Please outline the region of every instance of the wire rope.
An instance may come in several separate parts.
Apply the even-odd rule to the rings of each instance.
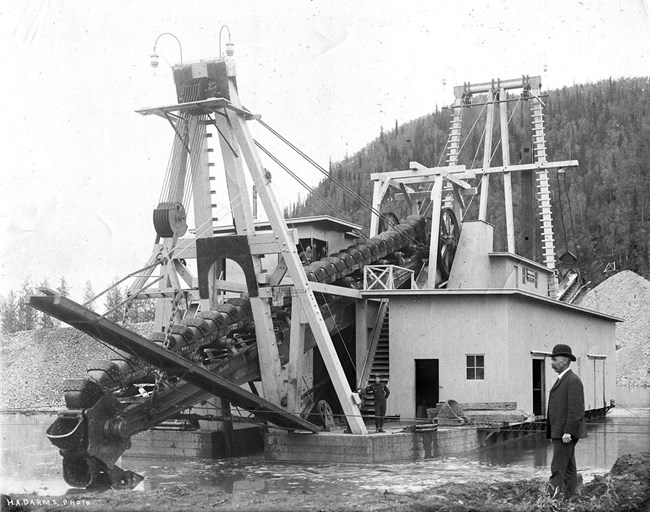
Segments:
[[[367,208],[385,222],[389,221],[380,211],[375,208],[364,198],[345,185],[342,181],[335,177],[288,140],[262,120],[258,118],[258,122],[274,135],[311,164],[320,172],[324,175],[336,185]],[[396,226],[392,228],[399,232],[413,243],[417,243],[417,240]]]

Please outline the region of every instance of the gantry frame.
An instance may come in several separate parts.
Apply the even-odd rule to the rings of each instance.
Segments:
[[[195,153],[193,160],[201,163],[193,171],[194,216],[197,228],[195,247],[169,245],[168,251],[173,254],[169,261],[179,260],[181,254],[195,254],[200,261],[202,247],[214,245],[212,235],[212,219],[210,203],[209,170],[205,137],[194,138],[192,131],[207,123],[214,124],[217,130],[225,172],[227,189],[236,235],[247,242],[252,270],[248,273],[245,290],[221,280],[212,271],[209,285],[202,282],[201,268],[197,278],[187,277],[204,308],[214,302],[213,290],[238,288],[247,293],[252,307],[259,357],[263,396],[272,403],[297,413],[300,403],[301,378],[305,328],[310,327],[352,434],[367,434],[359,408],[360,399],[349,385],[316,300],[313,286],[308,280],[298,254],[292,230],[288,229],[272,186],[271,176],[263,166],[247,122],[259,118],[242,106],[239,97],[234,66],[228,66],[226,98],[216,98],[138,110],[141,115],[159,115],[177,126],[181,115],[189,116],[189,140],[196,139],[200,144],[188,147],[175,127],[175,151]],[[284,383],[271,312],[272,289],[286,276],[292,287],[293,309],[288,370],[288,381]],[[272,232],[256,233],[253,221],[253,210],[248,196],[246,174],[251,178],[271,226]],[[262,258],[268,254],[278,254],[278,269],[270,276],[262,271]],[[159,244],[155,247],[153,259],[160,250]],[[165,314],[174,310],[170,308],[168,300]],[[177,187],[181,187],[183,182],[179,179]]]

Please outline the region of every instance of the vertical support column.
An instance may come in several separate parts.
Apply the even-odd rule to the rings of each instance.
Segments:
[[[514,220],[513,215],[512,188],[510,172],[506,171],[503,176],[504,184],[505,213],[506,219],[507,249],[509,253],[515,254]],[[500,114],[501,141],[503,166],[510,166],[510,160],[509,138],[508,123],[508,113],[505,88],[500,88],[500,98],[501,102],[499,106]]]
[[[366,434],[367,430],[360,414],[359,408],[352,396],[352,391],[347,380],[312,290],[301,263],[295,246],[290,240],[288,230],[282,212],[271,189],[270,179],[265,173],[254,145],[253,139],[243,118],[228,109],[228,116],[252,177],[258,188],[258,193],[274,233],[277,237],[283,256],[296,291],[333,385],[353,434]],[[231,100],[235,106],[241,108],[236,89],[231,81]]]
[[[440,215],[442,204],[442,193],[443,177],[440,175],[436,175],[431,192],[432,209],[431,230],[427,283],[427,287],[431,289],[435,288],[438,249],[440,229]]]
[[[371,211],[371,219],[369,235],[371,238],[377,236],[379,227],[379,217],[377,213],[380,209],[381,204],[380,191],[382,186],[382,182],[376,179],[373,183],[373,194],[372,203],[373,211]]]
[[[290,333],[290,346],[288,368],[288,380],[287,409],[289,413],[299,414],[301,402],[301,385],[305,358],[304,349],[305,325],[302,318],[302,310],[300,302],[296,296],[292,300],[291,324]]]
[[[488,100],[486,120],[483,161],[483,170],[486,171],[490,166],[491,157],[494,119],[494,91],[489,91],[487,102]],[[489,194],[489,183],[490,177],[489,173],[484,172],[481,181],[481,185],[479,209],[479,220],[487,221],[487,206]]]
[[[377,212],[380,212],[381,204],[386,193],[390,185],[390,180],[388,179],[383,182],[377,180],[374,182],[373,195],[373,200],[372,204],[373,210],[371,214],[370,238],[378,235],[379,229],[379,224],[380,218]]]
[[[534,171],[530,170],[525,170],[520,172],[522,193],[520,215],[521,213],[521,239],[520,252],[522,256],[531,260],[535,261],[538,252],[537,248],[538,246],[535,227],[535,219],[534,192],[535,188],[534,175]]]

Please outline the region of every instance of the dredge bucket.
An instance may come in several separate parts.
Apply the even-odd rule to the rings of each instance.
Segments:
[[[48,429],[46,434],[51,443],[57,447],[62,451],[71,453],[83,451],[86,443],[86,429],[83,414],[80,412],[74,415],[68,414],[64,415],[60,415]]]

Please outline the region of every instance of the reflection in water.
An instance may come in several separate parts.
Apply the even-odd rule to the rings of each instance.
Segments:
[[[166,486],[194,486],[215,488],[230,493],[317,492],[321,489],[340,488],[342,493],[359,494],[381,491],[397,492],[416,491],[444,483],[462,483],[475,480],[479,474],[482,481],[502,481],[520,478],[547,477],[552,456],[552,447],[542,434],[523,437],[499,446],[486,448],[462,457],[404,463],[361,465],[357,464],[341,465],[337,464],[299,465],[270,462],[259,456],[217,461],[189,459],[141,459],[126,457],[120,464],[143,475],[146,479],[136,489],[149,490]],[[61,472],[61,458],[56,448],[50,444],[45,435],[46,428],[52,423],[54,415],[0,415],[1,444],[0,473],[0,493],[33,493],[52,496],[77,493],[64,483]],[[588,438],[579,442],[576,449],[578,467],[585,479],[609,471],[619,455],[650,449],[650,388],[633,388],[624,396],[625,388],[617,388],[617,407],[605,419],[589,421]]]

